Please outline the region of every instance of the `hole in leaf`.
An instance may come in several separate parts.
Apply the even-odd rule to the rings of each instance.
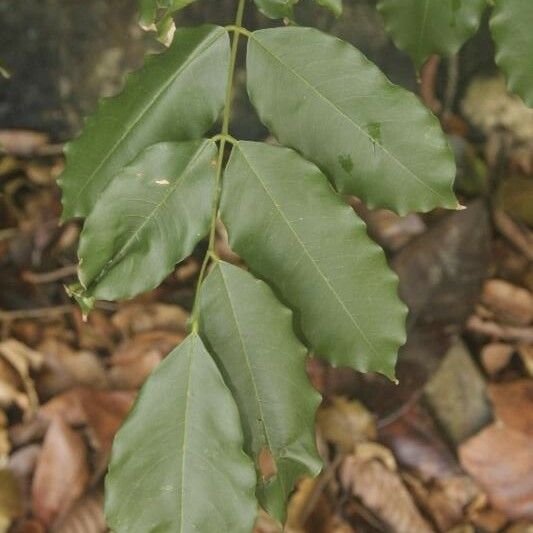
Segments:
[[[277,472],[277,468],[272,454],[270,450],[265,446],[260,451],[258,457],[258,465],[261,475],[263,481],[265,482],[276,476]]]

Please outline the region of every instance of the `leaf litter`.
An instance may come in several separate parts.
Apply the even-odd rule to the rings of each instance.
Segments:
[[[531,181],[531,165],[515,141],[508,155],[508,178],[491,208],[470,188],[460,200],[469,207],[464,211],[400,217],[383,210],[367,210],[356,197],[348,201],[367,223],[370,234],[382,244],[399,275],[402,294],[410,304],[409,339],[400,356],[399,386],[373,375],[362,376],[350,370],[330,368],[317,356],[309,361],[308,374],[325,399],[317,414],[316,435],[325,468],[316,479],[301,478],[290,500],[285,531],[319,533],[382,532],[414,533],[441,532],[524,533],[533,529],[533,270],[529,248],[533,233],[524,204],[515,193],[517,179]],[[159,288],[123,304],[100,303],[85,323],[62,289],[75,279],[79,223],[57,224],[61,210],[55,179],[63,163],[56,146],[37,133],[1,131],[10,153],[0,156],[0,266],[0,531],[18,532],[101,533],[107,531],[103,511],[103,480],[114,435],[125,417],[140,386],[157,364],[185,337],[199,263],[197,254],[177,268]],[[234,263],[243,263],[229,248],[224,226],[217,226],[217,250]],[[254,532],[280,533],[281,525],[260,510]],[[464,151],[463,157],[474,157],[491,167],[497,156],[474,148]],[[459,132],[469,129],[459,116],[450,122]],[[487,121],[479,123],[488,137],[495,134]],[[515,125],[499,121],[512,132]]]

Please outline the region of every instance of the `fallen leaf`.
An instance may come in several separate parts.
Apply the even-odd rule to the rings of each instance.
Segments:
[[[328,404],[320,407],[317,413],[317,428],[322,438],[338,446],[340,452],[347,453],[353,451],[355,445],[360,442],[371,439],[375,439],[377,435],[374,420],[372,416],[363,405],[356,401],[349,401],[342,397],[332,397]]]
[[[426,385],[424,391],[424,397],[437,421],[451,441],[457,445],[474,434],[491,420],[491,410],[486,394],[486,387],[483,377],[474,363],[466,346],[461,340],[457,339],[444,358],[439,368]]]
[[[361,500],[364,504],[396,533],[432,533],[433,529],[422,516],[412,500],[411,496],[402,482],[397,472],[392,471],[379,461],[375,459],[368,461],[359,458],[355,454],[346,458],[341,465],[340,472],[341,483],[345,489]]]
[[[402,476],[419,505],[438,527],[439,531],[448,531],[464,522],[467,507],[479,493],[479,489],[469,477],[463,475],[459,475],[437,480],[433,483],[424,483],[415,476],[406,473]]]
[[[138,333],[155,330],[185,331],[187,327],[188,313],[180,307],[166,304],[156,303],[148,304],[127,304],[112,316],[112,323],[121,333],[125,337]]]
[[[481,302],[493,312],[499,321],[516,326],[525,326],[529,324],[533,321],[533,295],[526,289],[511,284],[506,281],[498,279],[487,280],[484,286],[481,296]]]
[[[36,517],[48,526],[64,515],[84,492],[87,486],[89,479],[87,452],[85,445],[79,434],[70,428],[60,417],[56,417],[52,421],[46,434],[41,452],[36,467],[32,485],[32,508]]]
[[[53,527],[52,533],[105,533],[107,530],[103,507],[103,492],[97,491],[88,493],[76,503],[59,523]]]
[[[495,376],[509,364],[514,352],[514,348],[511,344],[493,342],[485,345],[482,349],[480,358],[484,369],[489,376]]]
[[[379,429],[380,440],[390,447],[401,465],[416,473],[423,481],[427,481],[454,476],[460,474],[460,468],[455,458],[444,441],[433,420],[421,404],[417,402],[411,406],[398,417],[386,424],[382,424]]]
[[[101,359],[94,352],[84,351],[76,352],[69,345],[58,339],[49,337],[42,342],[38,348],[44,359],[42,370],[36,378],[36,384],[40,398],[47,399],[75,386],[84,385],[99,389],[108,387],[108,378]]]
[[[37,407],[39,402],[33,381],[30,375],[30,369],[39,369],[42,363],[42,355],[14,339],[9,339],[0,343],[0,356],[14,369],[18,376],[23,387],[24,391],[28,398],[28,406],[25,410],[26,417],[29,417]]]
[[[41,452],[41,446],[38,444],[31,444],[15,451],[9,458],[8,467],[17,482],[22,498],[22,502],[25,513],[30,512],[31,496],[31,491],[32,479],[37,461]]]
[[[460,446],[459,455],[461,463],[467,472],[477,481],[487,494],[489,499],[494,506],[506,513],[509,517],[517,519],[533,519],[533,450],[530,437],[499,424],[492,424]]]
[[[30,130],[16,129],[12,129],[10,130],[0,130],[0,147],[8,154],[26,157],[34,155],[38,152],[38,150],[47,144],[49,139],[47,134]]]
[[[411,311],[407,322],[411,324],[420,319],[426,323],[441,324],[461,324],[470,313],[479,296],[489,263],[489,254],[490,230],[487,208],[481,199],[468,204],[467,209],[448,214],[422,234],[411,241],[393,258],[392,265],[399,276],[400,283],[399,287],[400,295]]]
[[[135,394],[129,391],[102,391],[80,387],[78,387],[52,399],[40,409],[40,415],[53,422],[58,417],[70,425],[87,425],[93,437],[96,447],[105,453],[110,450],[114,436],[127,414],[132,405]]]
[[[490,385],[488,391],[495,410],[496,417],[509,429],[513,429],[528,436],[533,437],[533,380],[527,379],[521,379],[509,383],[495,384]]]
[[[134,389],[140,387],[148,376],[161,360],[184,339],[184,333],[165,331],[150,331],[137,334],[121,343],[111,358],[111,369],[109,373],[110,381],[115,388],[124,389]]]

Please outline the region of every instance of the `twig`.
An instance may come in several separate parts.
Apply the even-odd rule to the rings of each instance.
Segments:
[[[443,108],[443,115],[445,116],[451,113],[456,96],[459,76],[459,56],[456,54],[448,58],[447,79],[445,90]]]
[[[533,261],[533,236],[530,232],[526,233],[522,231],[518,225],[513,221],[511,217],[499,209],[495,209],[493,215],[493,219],[497,229],[506,238],[521,252],[531,261]]]
[[[75,306],[71,304],[66,304],[64,305],[54,306],[32,309],[10,310],[0,310],[0,321],[9,321],[28,318],[47,318],[70,313],[74,310]]]
[[[340,453],[326,468],[316,483],[300,514],[299,521],[302,525],[305,524],[316,505],[322,493],[335,474],[336,470],[344,459],[344,454]]]
[[[77,272],[77,265],[68,265],[49,272],[38,273],[29,271],[24,272],[22,275],[23,279],[28,282],[34,284],[38,284],[51,283],[76,274]]]
[[[484,321],[475,315],[473,315],[468,320],[466,324],[467,329],[476,333],[485,335],[489,337],[512,341],[521,342],[529,344],[533,344],[533,327],[517,327],[504,325],[491,321]]]
[[[422,69],[420,75],[420,94],[423,101],[430,110],[437,114],[441,111],[442,105],[435,95],[436,79],[440,62],[440,58],[436,55],[432,55],[425,64]]]

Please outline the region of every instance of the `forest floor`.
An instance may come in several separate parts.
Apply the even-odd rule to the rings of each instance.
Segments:
[[[533,533],[533,179],[533,116],[521,114],[513,123],[514,104],[509,100],[509,113],[486,123],[464,104],[469,123],[450,113],[445,122],[459,161],[458,191],[465,210],[399,217],[387,211],[368,212],[355,198],[349,201],[366,221],[371,235],[383,246],[400,278],[400,292],[410,308],[408,344],[401,350],[397,386],[378,376],[363,376],[349,370],[328,368],[319,358],[309,359],[309,377],[325,399],[317,414],[317,444],[326,465],[318,479],[301,479],[290,501],[285,531],[326,533],[367,532],[423,533],[428,532]],[[103,513],[103,480],[114,434],[124,418],[142,382],[165,355],[184,338],[202,250],[177,268],[160,288],[126,303],[100,303],[85,323],[63,288],[75,279],[79,222],[60,223],[60,196],[55,180],[64,165],[60,146],[50,144],[45,135],[24,131],[0,131],[4,152],[0,157],[0,531],[19,532],[97,533],[106,531]],[[260,512],[255,533],[278,533],[280,525]],[[217,254],[238,263],[228,247],[220,227]],[[263,476],[273,475],[269,464],[262,465]]]

